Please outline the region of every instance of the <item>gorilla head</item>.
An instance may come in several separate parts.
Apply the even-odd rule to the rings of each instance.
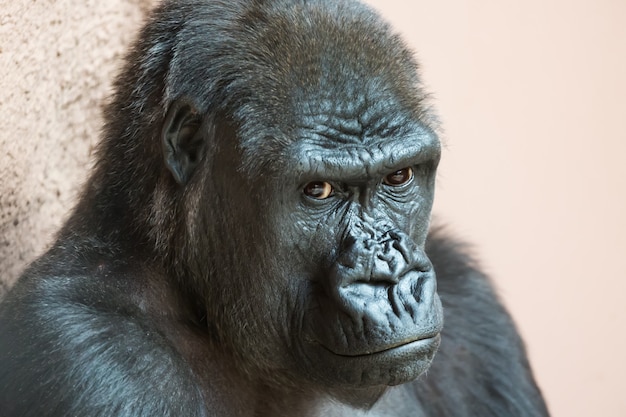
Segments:
[[[399,384],[415,378],[427,368],[439,343],[442,315],[432,268],[424,250],[440,148],[421,91],[415,65],[408,50],[370,10],[354,2],[276,1],[222,3],[220,8],[164,5],[142,36],[144,40],[130,64],[111,109],[140,109],[116,114],[101,153],[107,156],[104,167],[129,157],[133,164],[148,157],[155,168],[136,176],[129,189],[151,190],[150,195],[134,196],[144,219],[158,256],[185,287],[194,287],[217,346],[236,356],[245,372],[294,381],[304,378],[329,385],[365,386]],[[156,146],[158,136],[162,150],[145,153]],[[141,181],[154,180],[155,184],[136,186]]]

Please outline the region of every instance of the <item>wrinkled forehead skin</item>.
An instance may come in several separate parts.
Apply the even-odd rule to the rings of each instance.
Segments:
[[[360,3],[349,1],[317,1],[304,2],[284,1],[263,2],[262,8],[255,2],[235,2],[232,7],[236,8],[228,25],[214,23],[220,16],[212,16],[209,5],[204,11],[186,16],[178,39],[186,39],[176,46],[169,73],[170,85],[179,85],[178,91],[168,91],[170,97],[185,95],[205,97],[205,102],[196,104],[203,111],[220,111],[234,123],[247,166],[264,165],[266,161],[258,161],[258,155],[248,155],[247,149],[269,148],[267,154],[280,155],[294,139],[299,139],[302,129],[315,125],[341,126],[358,134],[353,136],[364,138],[417,122],[425,127],[435,129],[435,122],[424,103],[426,96],[422,90],[412,54],[404,44],[372,10]],[[212,26],[219,26],[218,36],[208,39],[203,34]],[[199,88],[204,89],[203,94],[196,94]]]

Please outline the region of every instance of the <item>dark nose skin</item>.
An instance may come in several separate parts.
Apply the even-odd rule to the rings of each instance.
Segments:
[[[430,264],[407,236],[400,232],[390,231],[378,233],[357,228],[357,233],[351,233],[344,239],[341,252],[333,269],[338,280],[333,284],[344,287],[356,282],[387,286],[398,284],[404,275],[412,270],[426,271]]]

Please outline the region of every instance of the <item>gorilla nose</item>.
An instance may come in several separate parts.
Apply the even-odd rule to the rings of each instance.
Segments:
[[[337,284],[344,287],[354,283],[388,284],[395,285],[412,269],[425,270],[419,266],[420,262],[416,262],[416,252],[409,238],[398,233],[388,232],[376,239],[370,236],[360,239],[353,237],[346,239],[342,252],[336,264],[336,274]]]
[[[370,282],[387,282],[395,284],[399,282],[400,278],[406,271],[408,263],[399,249],[397,241],[390,239],[375,245],[372,256],[371,265],[368,269]]]

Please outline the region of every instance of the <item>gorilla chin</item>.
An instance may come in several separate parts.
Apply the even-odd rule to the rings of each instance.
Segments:
[[[383,385],[388,386],[398,385],[414,380],[428,369],[440,344],[440,333],[434,335],[393,346],[387,349],[367,354],[360,354],[352,356],[335,353],[324,346],[312,344],[308,347],[310,363],[315,364],[324,363],[323,367],[316,367],[313,371],[323,383],[346,388],[360,388]]]

